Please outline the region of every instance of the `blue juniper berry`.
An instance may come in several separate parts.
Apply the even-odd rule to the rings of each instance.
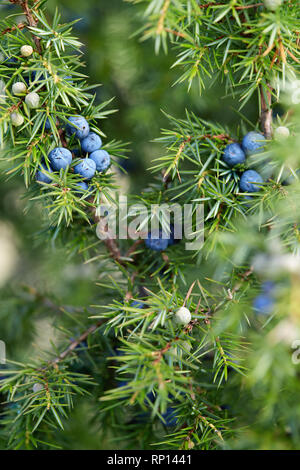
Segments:
[[[106,170],[109,167],[110,163],[110,157],[107,151],[103,150],[97,150],[93,152],[92,152],[89,157],[91,159],[95,162],[97,171],[101,172]]]
[[[79,163],[74,167],[74,172],[81,175],[84,178],[89,180],[90,179],[95,175],[96,169],[96,165],[94,161],[89,158],[83,158],[85,159],[81,159]]]
[[[72,154],[68,149],[61,147],[57,147],[50,152],[48,157],[52,168],[53,170],[58,171],[61,169],[66,169],[67,166],[71,164],[72,160]]]
[[[248,155],[249,155],[262,151],[266,142],[266,140],[263,134],[253,131],[252,131],[247,134],[244,137],[242,141],[242,147],[247,156]]]
[[[76,188],[78,188],[78,190],[76,190],[76,193],[81,194],[88,190],[88,185],[87,183],[83,181],[84,182],[80,182],[76,183]]]
[[[242,174],[239,185],[242,192],[256,192],[260,190],[260,186],[263,182],[263,180],[261,176],[254,170],[247,170]]]
[[[162,251],[166,249],[168,247],[169,241],[168,235],[164,234],[161,229],[157,229],[159,230],[154,230],[151,232],[149,232],[147,237],[145,240],[146,247],[152,249],[150,250],[158,251]]]
[[[48,169],[45,163],[42,163],[40,166],[41,169],[37,171],[36,176],[36,180],[39,182],[50,184],[52,181],[51,177],[46,174],[41,170],[44,170],[48,172],[48,173],[52,173],[52,169],[50,168]]]
[[[228,145],[227,145],[224,151],[223,155],[223,159],[226,164],[231,167],[233,167],[238,164],[245,162],[246,157],[244,152],[240,144],[236,143],[232,143]]]
[[[87,137],[84,138],[81,142],[81,147],[83,152],[87,153],[91,153],[96,151],[100,149],[102,145],[102,141],[100,137],[95,133],[94,132],[90,132]]]
[[[261,286],[261,289],[262,293],[257,296],[254,300],[253,302],[253,306],[254,310],[258,313],[267,315],[273,312],[275,303],[274,302],[274,298],[275,290],[276,286],[274,282],[270,280],[266,280],[268,281],[263,282]]]
[[[76,116],[71,116],[68,118],[68,122],[66,128],[68,135],[72,135],[75,134],[75,136],[79,139],[84,139],[89,133],[89,125],[87,121],[83,116],[75,115]]]
[[[254,309],[257,313],[266,315],[271,313],[273,311],[274,307],[274,300],[267,294],[264,293],[259,295],[254,299],[253,303],[253,307]]]

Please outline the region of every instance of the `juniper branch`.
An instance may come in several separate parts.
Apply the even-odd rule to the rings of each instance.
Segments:
[[[12,3],[20,5],[27,19],[28,23],[30,27],[34,27],[36,26],[38,22],[34,17],[33,9],[29,7],[28,0],[8,0]],[[33,38],[37,48],[37,51],[42,55],[42,51],[40,38],[33,34]]]
[[[18,28],[18,30],[22,30],[28,25],[24,23],[20,23],[14,26],[10,27],[9,27],[2,31],[1,30],[1,34],[2,36],[8,33],[10,33],[17,30]]]
[[[272,100],[271,89],[270,85],[267,85],[267,90],[265,90],[261,85],[260,90],[260,94],[261,106],[260,115],[261,127],[264,134],[267,139],[271,139],[272,135],[272,113],[271,102]],[[266,100],[265,95],[266,93],[267,98]]]
[[[75,340],[71,341],[70,345],[60,354],[52,360],[51,360],[49,364],[53,365],[57,365],[58,363],[62,361],[70,354],[83,342],[93,333],[103,324],[102,320],[92,325],[87,329]]]

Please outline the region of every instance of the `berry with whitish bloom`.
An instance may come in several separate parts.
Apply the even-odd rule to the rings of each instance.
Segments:
[[[85,118],[84,117],[79,115],[74,115],[76,116],[71,116],[68,118],[68,122],[66,128],[68,135],[72,135],[75,134],[75,136],[79,139],[83,139],[88,136],[90,130],[89,125]]]
[[[89,158],[84,158],[86,159],[81,159],[81,160],[74,168],[74,172],[80,175],[84,178],[86,179],[90,179],[95,175],[96,169],[96,165],[94,161]]]
[[[280,126],[276,128],[274,132],[274,137],[277,139],[284,139],[288,137],[289,137],[290,133],[289,129],[287,127],[283,126]]]
[[[52,181],[51,177],[46,174],[45,171],[49,173],[52,173],[52,169],[50,168],[49,170],[47,167],[43,162],[40,166],[41,169],[36,173],[36,180],[39,182],[43,183],[50,184]]]
[[[27,89],[26,85],[22,82],[17,82],[13,84],[12,89],[12,93],[15,95],[17,95],[25,93]]]
[[[72,160],[72,154],[68,149],[61,147],[57,147],[59,148],[55,148],[50,152],[48,157],[52,168],[53,170],[58,171],[61,169],[66,169],[67,166],[71,164]]]
[[[254,299],[253,303],[253,307],[256,312],[262,314],[266,315],[272,313],[272,312],[274,308],[274,301],[269,295],[265,294],[260,294]]]
[[[180,307],[176,312],[174,318],[176,323],[181,325],[186,326],[191,320],[191,314],[189,310],[185,307]]]
[[[91,153],[89,157],[91,159],[95,162],[97,171],[101,172],[106,170],[109,167],[110,163],[110,157],[107,151],[103,150],[98,150],[96,151]]]
[[[252,170],[247,170],[242,174],[239,185],[242,192],[256,192],[260,191],[260,187],[259,185],[263,183],[263,179],[262,178],[256,171]]]
[[[34,109],[39,107],[40,98],[38,94],[34,92],[32,92],[25,96],[25,102],[29,108]]]
[[[36,393],[44,389],[44,386],[43,385],[39,383],[35,383],[32,388],[32,390],[35,394]]]
[[[242,141],[242,147],[247,156],[248,155],[249,155],[262,151],[266,142],[266,140],[263,134],[256,132],[252,131],[247,134],[244,137]]]
[[[227,145],[224,151],[223,158],[223,159],[228,166],[232,167],[238,164],[240,164],[244,162],[246,158],[245,154],[241,146],[237,143],[232,143],[228,145]]]
[[[83,152],[87,153],[91,153],[100,149],[102,145],[102,141],[100,137],[95,133],[94,132],[90,132],[87,137],[84,138],[81,142],[81,147]]]
[[[24,117],[18,112],[12,112],[10,116],[12,124],[16,127],[17,127],[21,126],[24,122]]]
[[[28,57],[32,55],[33,51],[33,50],[32,46],[28,45],[23,45],[20,50],[21,51],[21,55],[24,57]]]
[[[266,8],[272,11],[274,11],[282,4],[282,0],[264,0],[264,4]]]
[[[165,250],[168,246],[168,236],[160,229],[158,230],[152,230],[154,231],[148,233],[147,237],[145,240],[146,247],[151,249],[152,250],[157,251],[161,251]]]

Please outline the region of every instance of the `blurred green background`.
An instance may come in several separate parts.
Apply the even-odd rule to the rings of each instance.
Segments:
[[[128,173],[126,182],[132,193],[137,193],[152,180],[152,175],[146,171],[153,159],[161,155],[164,150],[152,140],[160,135],[160,128],[168,128],[169,122],[163,111],[182,119],[187,109],[204,118],[226,124],[234,135],[240,123],[240,116],[233,110],[239,107],[230,97],[224,97],[225,92],[220,83],[213,87],[209,87],[201,97],[196,83],[187,93],[187,84],[172,86],[179,76],[180,70],[170,68],[176,57],[175,52],[170,50],[167,56],[163,51],[155,55],[152,41],[141,42],[139,36],[133,34],[144,24],[138,15],[142,12],[140,5],[134,6],[122,0],[48,0],[48,14],[53,13],[58,6],[64,23],[82,17],[73,29],[84,45],[83,50],[87,67],[86,72],[92,83],[101,83],[102,87],[97,90],[97,101],[102,101],[115,97],[113,105],[119,112],[99,124],[108,138],[130,142],[129,158],[124,165]],[[9,180],[0,172],[0,339],[6,339],[8,357],[18,359],[33,355],[39,346],[50,347],[50,339],[53,335],[51,313],[35,308],[28,302],[27,285],[47,296],[47,292],[60,304],[71,304],[77,306],[87,306],[100,297],[99,291],[94,282],[98,278],[97,266],[92,264],[83,265],[81,257],[70,257],[63,245],[55,246],[39,242],[39,232],[42,228],[38,206],[25,213],[24,187],[22,178]],[[69,449],[107,448],[107,443],[99,439],[96,424],[87,426],[88,406],[84,403],[74,413],[73,419],[68,422],[66,433],[61,437],[63,448]],[[256,103],[254,98],[243,111],[247,118],[255,122],[257,115]],[[0,17],[17,12],[15,7],[0,4]],[[33,328],[27,329],[33,315],[37,316]],[[20,296],[20,285],[25,286],[25,292]]]

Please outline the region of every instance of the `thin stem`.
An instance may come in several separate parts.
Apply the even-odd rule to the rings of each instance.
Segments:
[[[242,10],[246,9],[257,8],[261,6],[264,6],[264,3],[259,3],[250,5],[243,6],[239,6],[233,7],[237,10]],[[208,8],[212,6],[227,6],[227,4],[225,3],[220,3],[216,4],[215,2],[209,2],[209,3],[201,5],[199,5],[199,8],[202,9]]]
[[[107,248],[110,253],[111,257],[121,265],[125,265],[126,264],[122,257],[120,250],[115,240],[111,238],[107,237],[107,238],[103,240]],[[96,209],[94,206],[92,209],[94,222],[97,224],[101,224],[102,223],[102,219],[97,215]],[[105,226],[101,226],[101,230],[102,232],[107,234],[108,236],[108,231],[106,231],[106,227]]]
[[[92,325],[79,336],[76,340],[72,341],[68,347],[58,356],[51,361],[50,362],[51,365],[55,365],[62,361],[63,360],[78,347],[81,343],[87,339],[89,335],[96,331],[98,327],[102,325],[103,321],[104,320],[102,320],[97,323]]]
[[[162,8],[160,17],[158,23],[156,33],[158,35],[162,33],[164,29],[164,24],[165,18],[167,14],[168,9],[170,5],[170,0],[165,0],[163,8]]]
[[[20,23],[16,25],[11,27],[7,28],[1,32],[1,35],[5,35],[6,34],[14,31],[18,29],[19,30],[20,30],[24,29],[27,25],[24,23]]]
[[[271,87],[267,84],[268,89],[264,92],[263,86],[261,84],[260,89],[260,94],[261,104],[260,117],[261,127],[264,134],[267,139],[271,139],[272,135],[272,123],[271,94]]]

